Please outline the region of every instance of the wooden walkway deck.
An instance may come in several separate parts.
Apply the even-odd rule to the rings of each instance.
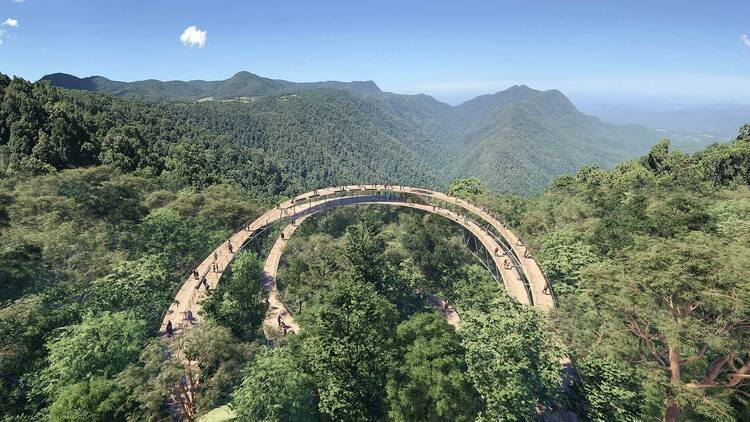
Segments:
[[[554,300],[546,280],[538,265],[526,252],[526,247],[512,231],[486,210],[470,202],[441,193],[420,188],[389,185],[354,185],[321,189],[301,195],[278,205],[233,234],[197,266],[198,277],[189,276],[177,292],[174,301],[166,312],[160,328],[160,334],[165,335],[167,323],[171,321],[176,332],[188,326],[185,316],[190,310],[196,322],[200,320],[200,301],[206,294],[205,284],[214,289],[239,248],[264,227],[284,219],[299,220],[310,214],[338,206],[369,203],[402,206],[438,214],[450,219],[470,231],[490,253],[507,292],[522,303],[530,304],[547,311],[554,307]],[[269,302],[274,313],[264,323],[264,330],[269,322],[277,323],[274,319],[280,314],[293,331],[299,330],[281,302],[275,289],[275,274],[286,239],[281,244],[273,246],[266,263],[274,267],[273,282],[263,286],[269,290]],[[494,254],[495,250],[507,250],[519,264],[520,268],[509,268],[503,263],[508,257]],[[528,280],[531,296],[530,300],[522,279],[521,274]],[[414,199],[418,202],[405,202],[405,198]],[[234,253],[229,252],[229,242]],[[214,271],[214,262],[219,271]],[[273,268],[264,266],[264,271]]]

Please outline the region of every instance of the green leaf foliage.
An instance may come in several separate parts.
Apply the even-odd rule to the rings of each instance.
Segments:
[[[505,421],[531,421],[537,419],[537,412],[553,404],[561,378],[561,351],[549,334],[543,316],[534,309],[519,304],[509,297],[500,296],[494,300],[490,312],[469,311],[462,314],[462,326],[461,335],[466,353],[467,375],[478,392],[484,404],[481,416],[482,420]]]
[[[247,367],[242,383],[233,394],[231,405],[238,419],[242,420],[265,421],[311,421],[319,419],[314,379],[304,371],[299,355],[288,347],[275,347],[261,350]]]
[[[63,387],[83,381],[94,376],[113,376],[123,369],[137,357],[150,333],[143,321],[135,318],[134,314],[127,312],[112,313],[106,312],[101,314],[93,314],[86,316],[80,324],[63,328],[53,340],[47,344],[49,354],[47,359],[49,363],[44,375],[45,389],[52,394]]]
[[[222,282],[219,286],[208,298],[203,301],[203,310],[206,316],[211,320],[230,329],[234,335],[244,340],[253,339],[265,315],[267,307],[262,301],[262,296],[260,284],[263,264],[253,252],[248,251],[239,253],[232,263],[231,278]]]
[[[90,379],[67,386],[61,391],[50,407],[49,420],[72,422],[84,420],[98,422],[122,421],[126,420],[126,414],[123,406],[129,392],[123,390],[116,382],[100,377],[94,377]]]
[[[303,320],[305,327],[303,343],[305,358],[318,381],[319,407],[321,413],[326,417],[336,420],[381,420],[386,413],[385,392],[386,376],[392,363],[392,342],[397,314],[392,305],[376,293],[373,287],[362,282],[345,278],[332,283],[327,290],[321,293],[320,302],[309,317]]]
[[[387,383],[388,413],[389,420],[398,421],[473,421],[480,409],[480,401],[477,393],[467,377],[463,346],[459,335],[445,321],[437,312],[425,312],[416,314],[398,326],[396,334],[396,344],[400,358],[395,362]]]

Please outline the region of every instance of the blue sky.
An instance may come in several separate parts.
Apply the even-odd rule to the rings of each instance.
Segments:
[[[402,93],[426,93],[452,103],[522,83],[541,89],[558,88],[575,100],[585,102],[630,102],[647,101],[704,103],[723,102],[750,103],[750,38],[750,1],[510,1],[381,0],[377,1],[144,1],[0,0],[0,72],[35,80],[45,74],[60,71],[82,76],[101,75],[118,80],[163,79],[224,79],[243,69],[265,76],[296,81],[333,80],[374,80],[385,90]],[[180,36],[193,25],[192,38]]]

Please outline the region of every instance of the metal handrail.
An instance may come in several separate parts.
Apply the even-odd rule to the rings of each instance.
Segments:
[[[283,215],[291,209],[293,213],[287,217],[295,219],[329,207],[329,201],[342,202],[349,200],[353,204],[368,201],[363,198],[376,198],[381,202],[397,200],[381,194],[346,197],[335,197],[339,192],[368,191],[377,191],[382,190],[402,194],[409,194],[429,204],[435,205],[429,201],[424,200],[428,198],[446,203],[446,208],[450,210],[451,202],[434,198],[433,195],[439,192],[430,189],[410,186],[408,192],[403,185],[383,184],[376,184],[369,186],[361,185],[334,186],[332,192],[333,198],[329,199],[330,194],[320,195],[316,190],[312,195],[295,197],[290,200],[292,205],[281,208],[277,205]],[[487,221],[478,215],[483,224],[466,215],[471,214],[476,214],[475,210],[467,209],[460,205],[462,201],[485,212],[498,221],[502,221],[484,207],[471,200],[456,198],[457,206],[465,211],[463,216],[466,221],[470,221],[492,236],[511,259],[529,297],[530,303],[534,303],[528,278],[524,272],[520,259],[505,237],[495,232],[495,227],[491,224],[486,228]],[[294,212],[300,201],[307,203],[312,199],[320,200],[322,197],[323,202],[299,212]],[[271,225],[287,219],[283,218],[272,223],[263,225],[262,229],[243,242],[238,251],[265,231]],[[188,270],[182,275],[182,280],[186,280],[199,264],[207,259],[216,248],[214,248],[201,260],[194,261],[191,265],[192,270]],[[534,261],[539,268],[550,294],[556,300],[554,288],[539,264]],[[235,229],[230,236],[244,229],[258,217],[246,221]],[[184,282],[175,288],[171,297],[175,297],[184,285]],[[190,295],[189,303],[193,307],[195,299],[195,290]],[[199,277],[200,282],[208,273],[210,269],[206,269]],[[161,321],[163,321],[169,309],[168,307],[162,314]],[[503,227],[508,230],[515,235],[509,228]],[[460,212],[455,213],[460,217]]]

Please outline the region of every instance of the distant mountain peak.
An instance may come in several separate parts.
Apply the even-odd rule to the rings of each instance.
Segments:
[[[521,85],[514,85],[501,92],[540,92],[537,90],[533,89],[528,86],[524,84],[519,84]]]
[[[352,86],[356,86],[358,91],[373,92],[381,92],[379,86],[372,80],[365,80],[361,81],[355,81],[349,82]]]
[[[84,78],[80,78],[70,74],[58,72],[46,75],[41,78],[40,81],[48,81],[54,86],[78,90],[95,91],[97,90],[97,81],[110,81],[102,76],[91,76]]]
[[[229,77],[230,80],[241,79],[252,79],[261,78],[259,75],[252,73],[248,71],[240,71],[236,73],[230,78]]]
[[[575,110],[575,107],[568,97],[563,94],[563,93],[556,89],[551,89],[553,90],[548,90],[541,93],[540,98],[541,100],[546,102],[549,104],[553,104],[564,107],[569,107]]]

